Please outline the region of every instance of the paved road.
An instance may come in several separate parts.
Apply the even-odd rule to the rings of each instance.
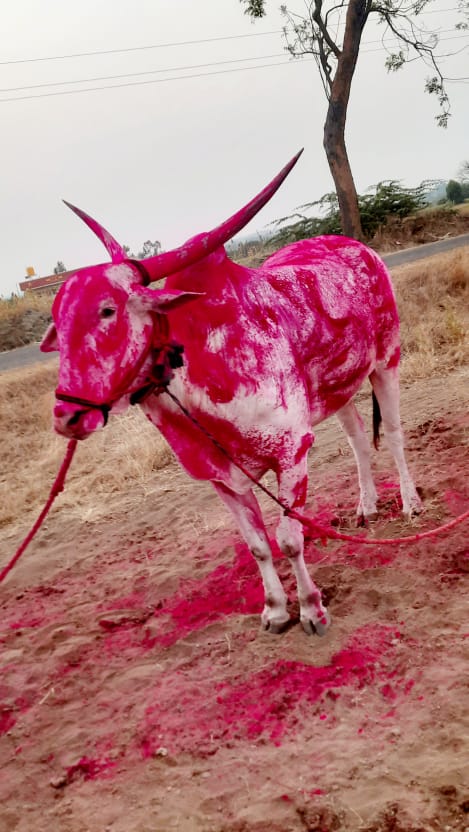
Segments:
[[[456,237],[450,238],[385,255],[383,259],[390,268],[445,252],[464,246],[469,246],[469,233]],[[38,362],[49,361],[58,355],[54,353],[41,353],[37,344],[31,344],[6,352],[0,352],[0,372],[7,370],[28,366]]]
[[[432,243],[426,244],[385,255],[382,258],[389,268],[409,263],[432,256],[436,254],[444,253],[450,250],[465,246],[469,246],[469,233],[452,238],[448,238]]]
[[[33,343],[10,351],[0,352],[0,372],[7,370],[29,366],[39,362],[49,361],[58,355],[55,353],[44,353],[40,352],[38,343]]]

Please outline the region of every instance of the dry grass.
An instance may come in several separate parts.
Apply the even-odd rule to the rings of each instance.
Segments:
[[[0,350],[9,350],[40,339],[47,327],[50,317],[50,312],[53,299],[53,295],[47,294],[40,294],[28,293],[21,297],[14,296],[9,299],[0,298]]]
[[[0,298],[0,320],[10,319],[12,315],[17,315],[32,309],[43,312],[49,313],[54,296],[49,293],[38,294],[34,292],[30,292],[20,296],[15,295],[8,299]]]
[[[401,321],[402,362],[401,377],[407,381],[426,377],[435,373],[444,373],[469,361],[469,249],[463,249],[458,252],[441,255],[395,269],[393,275]]]
[[[53,391],[56,385],[57,365],[55,360],[53,365],[37,365],[26,370],[14,371],[0,375],[0,456],[2,463],[0,482],[0,528],[15,522],[19,516],[29,511],[36,511],[46,498],[65,451],[65,440],[52,432]],[[84,519],[114,493],[123,491],[128,487],[139,488],[151,479],[155,472],[168,465],[172,458],[172,453],[162,437],[146,419],[138,407],[120,417],[111,418],[108,427],[80,444],[67,480],[67,488],[59,500],[61,505],[73,508]]]
[[[15,523],[28,524],[44,502],[64,454],[65,441],[53,433],[51,423],[54,389],[56,385],[57,364],[55,360],[50,364],[0,374],[0,527],[13,534]],[[394,270],[393,275],[401,314],[403,354],[402,377],[407,381],[449,371],[456,365],[466,362],[469,356],[469,248],[456,254],[449,253]],[[140,494],[153,490],[156,475],[170,476],[168,465],[174,457],[160,435],[136,407],[123,416],[111,418],[108,427],[79,445],[64,494],[59,497],[56,510],[66,506],[68,511],[84,520],[105,516],[120,493],[134,491]]]
[[[237,247],[229,256],[238,264],[252,269],[260,267],[268,257],[278,249],[277,245],[270,241],[253,241],[248,244],[244,244]]]
[[[431,206],[402,219],[391,216],[385,224],[380,227],[368,244],[377,251],[381,253],[386,253],[426,243],[434,242],[443,238],[461,235],[469,232],[469,214],[463,210],[464,206],[448,206],[440,207]]]

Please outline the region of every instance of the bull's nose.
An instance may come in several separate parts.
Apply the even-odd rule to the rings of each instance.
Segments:
[[[67,428],[73,428],[73,426],[78,425],[80,419],[83,415],[87,413],[87,411],[85,410],[77,410],[68,420],[66,424]]]
[[[54,410],[54,429],[60,434],[69,438],[83,439],[104,426],[104,416],[100,411],[96,410],[91,411],[75,405],[62,403],[56,403]]]
[[[54,409],[54,428],[60,433],[64,433],[69,429],[73,428],[73,426],[78,424],[80,417],[84,412],[82,408],[76,408],[72,406],[66,406],[59,402]]]

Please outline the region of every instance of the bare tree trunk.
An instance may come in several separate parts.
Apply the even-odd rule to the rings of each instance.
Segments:
[[[363,235],[356,189],[345,145],[344,128],[345,116],[342,120],[340,101],[336,103],[330,100],[324,130],[324,146],[329,166],[334,182],[338,200],[343,233],[347,236],[360,240]]]
[[[338,60],[336,72],[332,83],[328,109],[324,129],[324,146],[330,169],[336,188],[343,231],[346,236],[362,239],[363,234],[362,230],[356,189],[351,170],[345,143],[345,128],[350,91],[359,51],[362,32],[366,22],[370,8],[370,0],[350,0],[347,11],[343,47]]]

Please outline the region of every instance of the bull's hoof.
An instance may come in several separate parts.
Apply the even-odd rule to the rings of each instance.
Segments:
[[[421,514],[424,509],[423,502],[422,504],[420,489],[417,489],[412,493],[403,498],[403,516],[410,521],[415,516]]]
[[[365,515],[362,513],[357,514],[356,519],[356,525],[358,529],[363,527],[367,528],[370,522],[374,522],[379,519],[379,515],[377,511],[372,512],[372,513]]]
[[[411,521],[415,517],[420,515],[423,511],[423,504],[420,502],[412,502],[412,503],[409,509],[402,512],[403,516],[407,521]]]
[[[326,609],[325,613],[321,620],[318,620],[316,623],[309,619],[301,619],[301,625],[304,631],[307,635],[311,635],[315,634],[321,637],[325,636],[327,631],[329,628],[331,623],[331,619],[330,615]]]
[[[262,629],[270,634],[274,635],[278,635],[283,633],[290,627],[291,623],[288,617],[285,621],[273,621],[267,620],[261,622]]]

